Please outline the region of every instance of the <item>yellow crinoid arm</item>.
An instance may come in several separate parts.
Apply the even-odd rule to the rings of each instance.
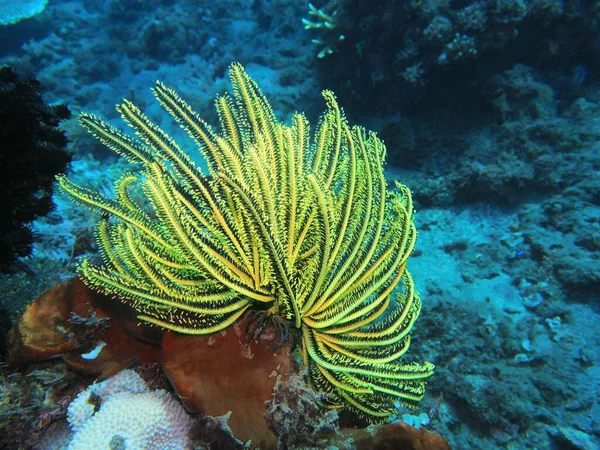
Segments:
[[[208,164],[209,173],[201,173],[185,150],[127,99],[116,107],[136,136],[124,133],[91,114],[80,114],[80,123],[107,146],[140,167],[133,173],[124,174],[116,183],[114,199],[76,185],[62,175],[57,180],[64,191],[80,204],[102,213],[96,235],[102,263],[84,260],[79,268],[86,282],[134,305],[143,321],[185,334],[210,334],[230,326],[250,308],[267,310],[294,329],[312,387],[328,393],[328,406],[348,409],[372,421],[380,421],[393,414],[398,400],[412,406],[421,399],[434,365],[402,362],[410,344],[410,332],[422,308],[406,265],[416,241],[411,194],[407,187],[398,183],[392,191],[384,178],[385,146],[375,134],[349,124],[332,91],[323,91],[326,110],[312,133],[306,116],[296,112],[289,123],[278,122],[266,97],[240,64],[232,64],[229,71],[233,92],[216,98],[220,129],[213,129],[175,91],[159,81],[152,91],[159,102],[187,133]]]

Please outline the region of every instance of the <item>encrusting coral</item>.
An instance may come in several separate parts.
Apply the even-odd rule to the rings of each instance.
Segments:
[[[232,64],[229,71],[234,96],[224,95],[215,101],[222,129],[216,133],[174,91],[159,82],[153,90],[158,100],[189,134],[208,163],[210,175],[203,174],[178,145],[127,99],[116,108],[141,140],[125,135],[93,115],[81,114],[80,123],[104,143],[142,168],[141,172],[124,174],[116,184],[114,200],[76,185],[61,175],[59,185],[76,201],[104,214],[97,230],[97,241],[105,264],[98,266],[85,259],[80,268],[86,283],[128,301],[140,312],[139,319],[182,334],[209,334],[226,329],[250,309],[261,324],[274,323],[282,334],[292,334],[308,372],[309,386],[326,393],[326,406],[348,409],[372,421],[383,421],[395,412],[398,398],[410,407],[422,399],[427,378],[432,374],[433,364],[398,363],[410,345],[410,331],[422,307],[406,265],[416,239],[410,190],[397,182],[395,190],[388,190],[383,173],[386,148],[375,134],[349,125],[332,92],[324,91],[327,108],[318,125],[311,145],[309,124],[304,115],[295,113],[290,125],[278,122],[266,98],[240,64]],[[140,185],[151,206],[134,203],[132,192]]]

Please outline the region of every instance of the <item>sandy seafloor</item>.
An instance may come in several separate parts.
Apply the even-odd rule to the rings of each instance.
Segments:
[[[565,169],[572,172],[585,168],[575,179],[587,183],[521,197],[507,204],[495,197],[437,205],[434,195],[428,205],[418,201],[420,187],[431,189],[432,173],[389,163],[385,175],[410,185],[416,199],[417,247],[408,265],[424,304],[421,316],[414,328],[409,359],[433,361],[437,367],[420,408],[412,414],[427,413],[432,420],[427,429],[444,435],[455,449],[572,449],[600,449],[600,407],[597,396],[600,385],[599,278],[600,232],[598,134],[599,88],[588,86],[588,117],[570,115],[568,125],[587,137]],[[46,102],[64,102],[74,111],[93,112],[119,125],[113,106],[123,97],[130,98],[176,139],[185,137],[151,97],[149,89],[158,78],[174,88],[209,122],[216,123],[212,99],[229,86],[224,71],[232,60],[242,62],[264,91],[282,120],[295,111],[305,111],[313,124],[324,106],[318,90],[328,87],[319,83],[316,51],[300,22],[307,9],[302,3],[279,0],[269,10],[274,15],[269,26],[260,25],[251,9],[231,1],[232,8],[204,2],[149,2],[52,1],[43,13],[17,25],[1,28],[0,63],[15,66],[21,73],[35,75],[44,86]],[[76,239],[86,240],[96,217],[72,205],[65,197],[57,197],[53,220],[41,219],[33,225],[38,237],[32,256],[24,261],[29,270],[1,278],[4,307],[13,312],[55,283],[73,275],[76,261],[70,256]],[[70,174],[80,184],[107,192],[126,165],[99,146],[72,120],[64,124],[74,156]],[[366,126],[386,122],[386,116],[369,119]],[[161,37],[148,37],[153,22]],[[453,141],[440,139],[436,146],[453,145]],[[481,170],[481,164],[474,160],[469,170]],[[472,131],[473,142],[487,138]]]

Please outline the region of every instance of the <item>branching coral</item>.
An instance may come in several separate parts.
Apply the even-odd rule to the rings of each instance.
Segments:
[[[312,39],[312,42],[321,48],[318,54],[318,58],[322,58],[333,53],[336,48],[338,43],[344,40],[345,36],[336,31],[336,26],[334,18],[335,12],[332,16],[328,14],[321,9],[316,8],[312,3],[309,3],[309,16],[313,16],[316,20],[310,20],[302,17],[302,22],[306,30],[316,30],[320,32],[320,37]]]
[[[96,235],[105,264],[97,266],[85,259],[80,269],[88,283],[131,302],[139,311],[141,320],[185,334],[210,334],[228,327],[250,308],[259,309],[290,323],[298,340],[300,353],[308,370],[310,385],[328,394],[327,406],[347,408],[373,420],[384,420],[395,411],[394,403],[398,398],[412,406],[423,397],[426,379],[432,374],[433,364],[399,364],[398,359],[409,349],[409,333],[422,307],[405,266],[416,240],[410,191],[397,182],[397,190],[388,191],[383,173],[386,146],[372,133],[348,124],[332,92],[323,92],[327,107],[310,144],[309,124],[303,114],[294,114],[290,125],[278,122],[266,98],[240,64],[233,64],[230,69],[234,97],[224,95],[215,101],[221,123],[221,133],[214,132],[175,92],[159,82],[153,90],[158,100],[188,133],[208,162],[210,176],[202,174],[180,147],[128,100],[117,106],[120,114],[142,140],[133,139],[91,115],[82,114],[79,122],[108,146],[142,167],[141,175],[125,174],[117,183],[114,201],[76,185],[61,175],[59,183],[75,200],[104,214]],[[151,210],[133,202],[131,192],[139,183],[151,205]]]
[[[13,273],[19,257],[26,257],[31,253],[33,238],[31,222],[50,213],[54,207],[52,200],[52,184],[56,174],[64,171],[72,156],[66,151],[67,140],[63,132],[58,128],[59,122],[70,117],[70,112],[65,105],[48,106],[43,102],[40,83],[34,78],[21,79],[13,68],[7,67],[0,67],[0,200],[3,211],[0,221],[0,272]],[[0,0],[0,17],[7,5]],[[20,2],[7,2],[15,9],[19,9]]]

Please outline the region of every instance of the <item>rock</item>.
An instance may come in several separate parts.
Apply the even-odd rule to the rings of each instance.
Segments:
[[[558,427],[550,429],[550,433],[558,446],[561,448],[570,448],[580,450],[591,450],[599,448],[598,445],[598,440],[583,431],[567,426],[558,426]]]

